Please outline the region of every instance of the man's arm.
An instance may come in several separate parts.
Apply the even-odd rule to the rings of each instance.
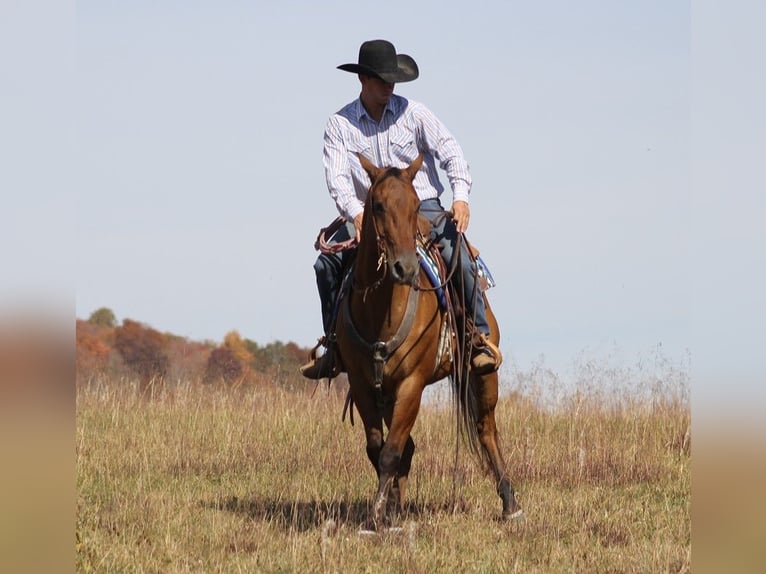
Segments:
[[[462,149],[457,141],[442,122],[425,106],[420,105],[417,111],[418,123],[420,130],[420,144],[433,153],[440,166],[446,173],[453,195],[453,204],[451,210],[458,232],[466,232],[470,218],[470,211],[468,203],[472,182],[468,164],[464,157]]]
[[[338,210],[347,220],[356,222],[357,215],[361,219],[361,214],[363,210],[363,205],[356,195],[352,177],[348,150],[344,143],[340,127],[336,118],[332,117],[328,122],[324,135],[324,142],[323,159],[326,181],[329,192],[336,204]]]

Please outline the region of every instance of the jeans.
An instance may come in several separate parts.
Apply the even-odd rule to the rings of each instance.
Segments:
[[[343,272],[355,257],[357,249],[353,248],[332,254],[320,254],[314,264],[317,286],[321,303],[323,328],[326,336],[334,332],[334,322],[336,314],[335,306],[338,298]],[[331,237],[326,240],[340,243],[349,239],[356,233],[353,222],[348,222],[342,227]]]
[[[461,268],[452,279],[453,285],[458,296],[463,295],[468,316],[473,316],[475,328],[484,335],[489,335],[489,328],[486,317],[486,310],[483,297],[476,283],[476,266],[465,241],[460,241],[460,258]],[[420,206],[420,213],[427,217],[432,223],[431,239],[438,245],[447,270],[449,271],[458,238],[456,227],[452,219],[446,215],[438,198],[423,200]]]

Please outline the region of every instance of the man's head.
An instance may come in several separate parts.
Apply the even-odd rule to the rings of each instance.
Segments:
[[[397,54],[393,44],[385,40],[373,40],[365,42],[360,46],[358,60],[356,64],[351,63],[338,66],[338,69],[381,80],[382,82],[391,84],[415,80],[419,74],[418,67],[414,59],[405,54]]]
[[[388,103],[394,91],[394,83],[385,81],[379,77],[371,75],[359,74],[358,76],[362,86],[361,97],[364,103],[369,107],[375,108],[380,107],[384,108]]]

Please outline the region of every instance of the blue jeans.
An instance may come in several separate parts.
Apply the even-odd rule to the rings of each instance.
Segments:
[[[343,271],[355,256],[357,250],[353,249],[333,254],[319,254],[314,266],[322,310],[323,327],[326,335],[334,331],[335,307],[341,284]],[[465,242],[460,242],[460,272],[456,272],[452,280],[457,294],[464,293],[467,314],[473,317],[475,328],[483,334],[488,335],[489,331],[483,297],[476,284],[476,267]],[[431,239],[441,247],[440,251],[445,263],[445,267],[449,270],[455,250],[458,234],[453,220],[446,216],[439,200],[435,198],[421,201],[420,212],[432,222]],[[341,242],[351,237],[354,230],[352,222],[340,228],[332,238],[333,241]]]
[[[341,285],[344,271],[356,255],[356,248],[332,254],[320,254],[314,264],[317,286],[321,303],[324,334],[329,336],[334,331],[335,307]],[[341,227],[328,241],[340,243],[351,238],[355,232],[353,222],[347,222],[345,226]]]
[[[486,317],[486,310],[483,297],[481,292],[476,284],[476,275],[477,271],[475,263],[469,252],[466,242],[460,241],[460,261],[461,267],[452,280],[457,295],[464,294],[467,315],[473,318],[475,328],[484,335],[489,335],[489,327]],[[431,239],[438,245],[447,270],[449,271],[458,237],[457,229],[452,219],[447,216],[438,198],[421,201],[420,213],[427,217],[432,223]]]

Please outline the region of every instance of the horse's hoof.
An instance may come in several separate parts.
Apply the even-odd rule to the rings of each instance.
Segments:
[[[508,511],[503,513],[502,518],[505,521],[521,522],[526,520],[526,516],[522,508],[518,508],[512,512]]]

